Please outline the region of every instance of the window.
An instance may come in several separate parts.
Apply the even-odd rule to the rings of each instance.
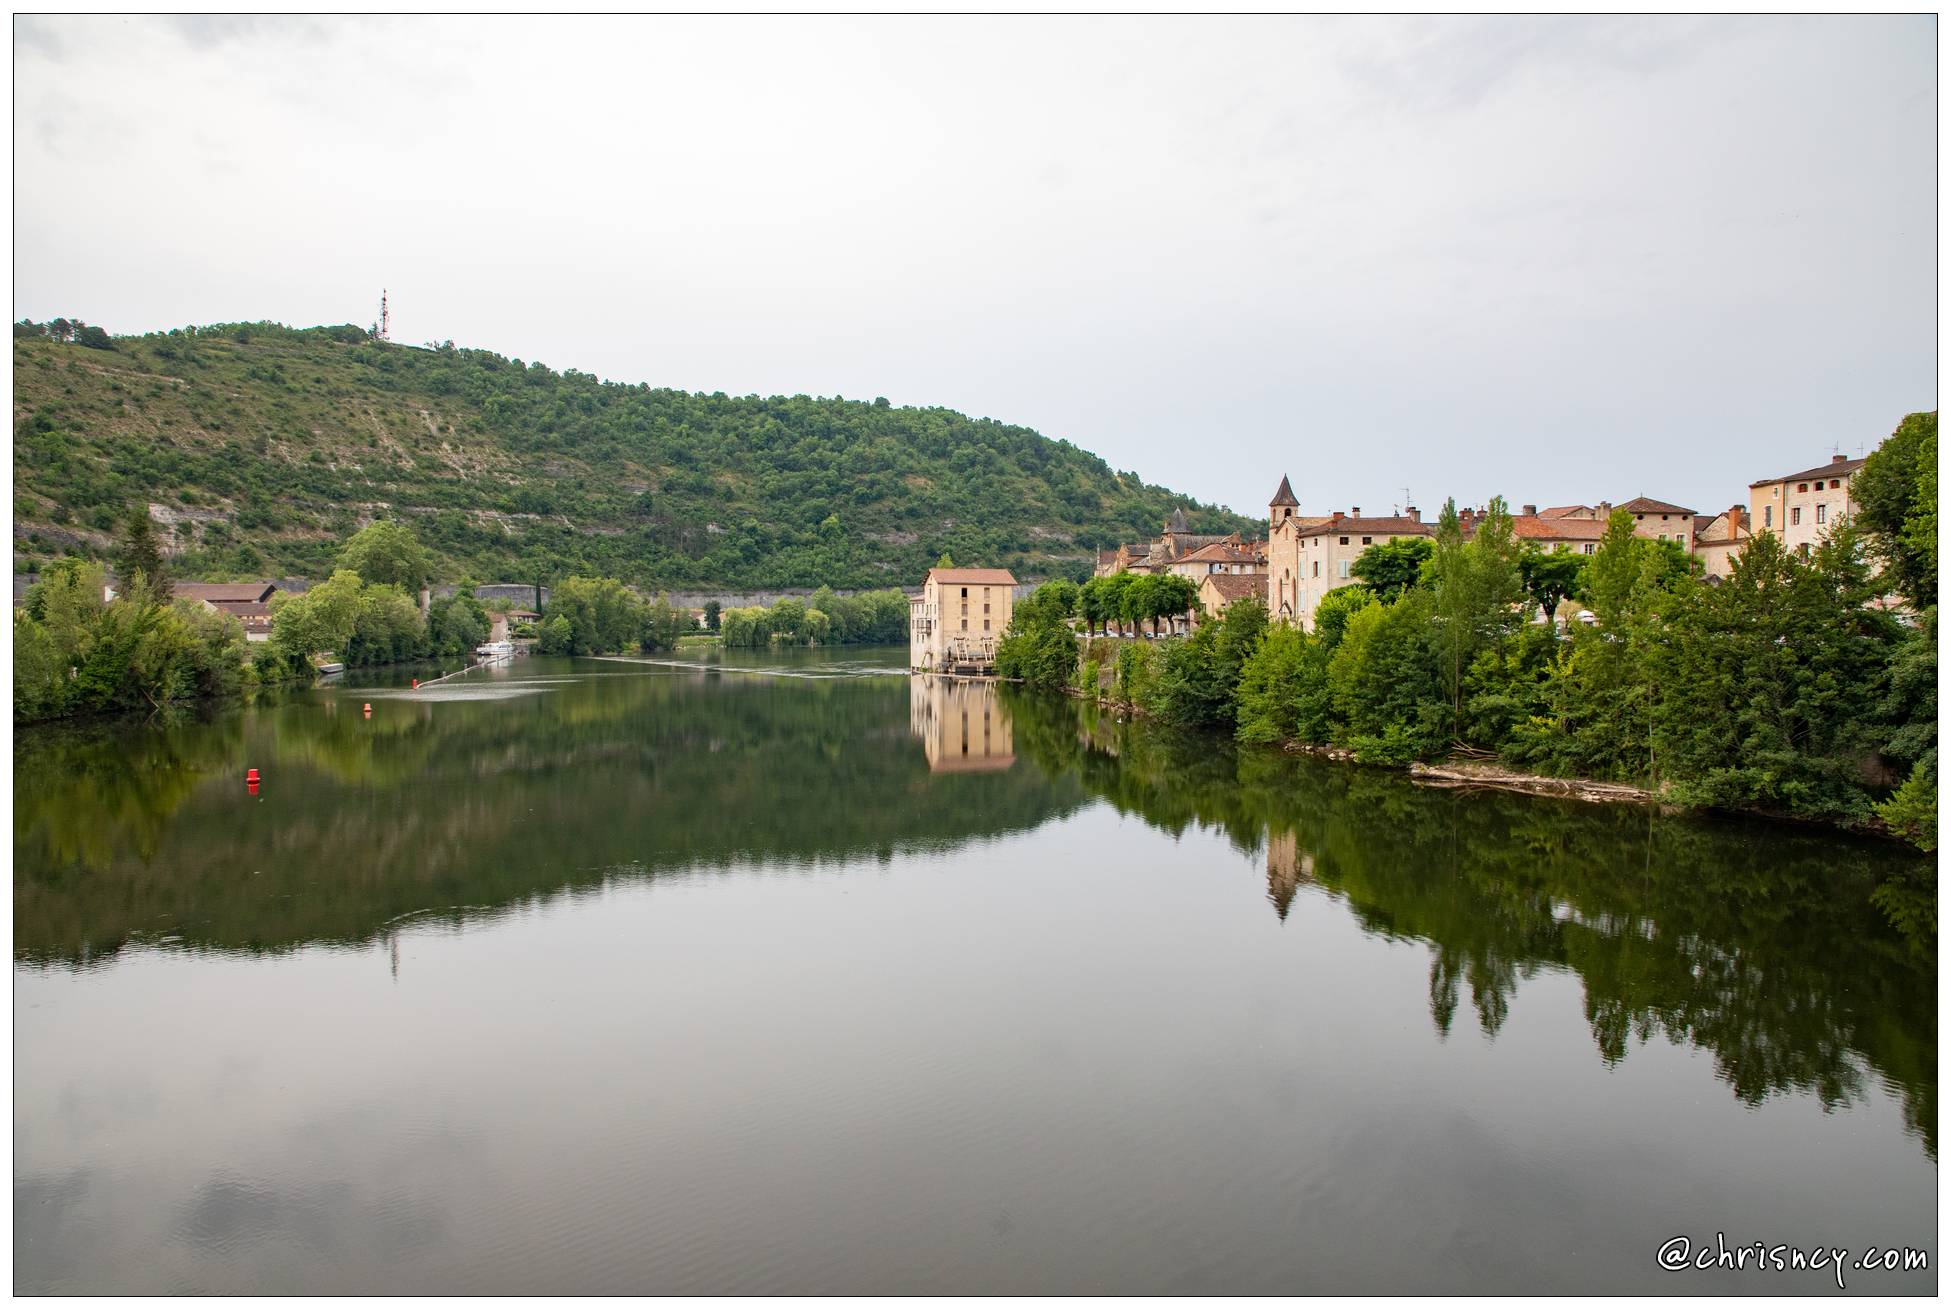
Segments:
[[[963,586],[960,590],[960,595],[961,599],[966,600],[969,595],[969,589]]]
[[[1590,555],[1596,551],[1593,543],[1585,543],[1583,547],[1583,553]]]
[[[969,626],[967,617],[962,617],[960,627],[962,631],[967,632]]]
[[[1369,536],[1364,536],[1362,539],[1362,543],[1365,547],[1371,545],[1373,541],[1373,538]]]
[[[985,601],[983,608],[983,614],[988,615],[991,611],[991,607],[989,603]]]
[[[1661,521],[1668,521],[1670,516],[1666,514],[1661,514]]]
[[[1345,546],[1350,544],[1350,538],[1346,536],[1341,536],[1339,539],[1339,544]]]
[[[1764,507],[1764,528],[1772,528],[1772,506]]]
[[[991,631],[991,621],[986,617],[983,622],[983,630],[987,632]]]
[[[1818,525],[1826,523],[1826,504],[1818,503],[1815,508],[1815,520]]]
[[[1339,578],[1344,580],[1350,578],[1350,561],[1343,560],[1339,562]]]
[[[1799,525],[1801,520],[1801,507],[1792,507],[1789,511],[1789,521],[1790,525]]]
[[[1313,565],[1313,569],[1312,576],[1318,578],[1320,575],[1320,563],[1317,559]]]
[[[1834,480],[1832,479],[1829,484],[1831,489],[1840,489],[1840,480]]]
[[[1798,492],[1807,492],[1809,489],[1808,483],[1804,482],[1798,484],[1797,488]]]

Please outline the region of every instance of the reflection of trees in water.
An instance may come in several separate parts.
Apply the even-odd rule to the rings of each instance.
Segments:
[[[356,696],[329,708],[321,697],[157,732],[47,733],[31,738],[35,778],[17,768],[16,958],[65,963],[111,953],[128,940],[174,933],[186,947],[253,950],[371,939],[399,916],[449,912],[458,923],[502,907],[598,887],[610,879],[756,863],[786,868],[936,846],[1031,828],[1082,803],[1082,789],[1026,771],[931,775],[922,746],[907,733],[908,691],[902,680],[626,675],[557,683],[547,693],[514,701],[436,703],[374,698],[374,719],[363,719]],[[264,804],[245,796],[242,771],[267,761]],[[112,810],[87,803],[97,793],[118,798]],[[64,780],[87,771],[86,787]]]
[[[1492,792],[1462,793],[1419,787],[1400,775],[1256,750],[1237,752],[1224,740],[1125,722],[1084,705],[1009,695],[1017,752],[1054,776],[1073,776],[1121,810],[1175,834],[1194,824],[1222,831],[1244,853],[1267,851],[1270,901],[1283,917],[1298,885],[1309,881],[1343,902],[1369,932],[1429,945],[1431,1021],[1448,1034],[1465,993],[1485,1033],[1499,1032],[1521,982],[1543,968],[1568,968],[1582,979],[1588,1021],[1601,1057],[1611,1064],[1657,1036],[1712,1052],[1719,1076],[1748,1104],[1789,1089],[1814,1095],[1829,1108],[1861,1099],[1868,1067],[1901,1092],[1907,1123],[1935,1151],[1935,963],[1892,930],[1871,900],[1878,883],[1921,878],[1922,859],[1902,848],[1797,826],[1653,816],[1643,809],[1593,806]]]

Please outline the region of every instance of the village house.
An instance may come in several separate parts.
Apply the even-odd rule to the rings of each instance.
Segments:
[[[1266,585],[1270,617],[1311,629],[1312,617],[1320,599],[1333,589],[1361,581],[1350,573],[1353,564],[1367,548],[1408,537],[1431,536],[1431,526],[1422,522],[1419,510],[1412,506],[1402,515],[1363,516],[1359,507],[1322,517],[1299,516],[1289,480],[1284,476],[1269,507],[1270,531]]]
[[[1224,534],[1200,534],[1191,532],[1184,509],[1175,509],[1165,525],[1160,536],[1149,544],[1122,544],[1113,551],[1099,551],[1093,575],[1102,577],[1121,572],[1153,574],[1174,571],[1172,566],[1204,547],[1223,543],[1237,548],[1243,545],[1238,533]]]
[[[1236,533],[1226,539],[1201,547],[1168,564],[1164,571],[1198,581],[1212,574],[1241,575],[1261,575],[1266,571],[1266,556],[1264,542],[1243,542]]]
[[[929,571],[920,595],[910,599],[910,663],[912,669],[939,672],[993,668],[996,644],[1010,624],[1016,580],[1008,570],[981,568],[934,568]]]
[[[172,584],[172,597],[199,603],[209,609],[237,617],[245,629],[247,641],[255,643],[268,641],[271,633],[271,599],[278,589],[275,583],[263,581],[238,583],[214,583],[180,582]]]
[[[1264,573],[1227,573],[1216,572],[1203,575],[1199,582],[1198,598],[1203,622],[1218,618],[1233,603],[1247,596],[1257,596],[1265,601],[1267,585]]]
[[[1696,513],[1692,510],[1672,503],[1641,496],[1616,505],[1606,500],[1594,505],[1574,505],[1550,507],[1536,513],[1538,518],[1554,522],[1571,521],[1592,521],[1604,526],[1615,510],[1624,510],[1633,515],[1636,535],[1650,539],[1675,541],[1691,554],[1693,547]],[[1530,506],[1525,506],[1526,514],[1534,513]]]
[[[1751,532],[1773,531],[1788,549],[1806,553],[1826,536],[1830,525],[1844,516],[1853,514],[1856,507],[1850,496],[1850,480],[1866,461],[1862,459],[1850,459],[1835,453],[1829,463],[1795,473],[1750,484],[1749,512]]]
[[[1711,581],[1723,580],[1731,573],[1733,564],[1751,533],[1749,516],[1745,507],[1735,504],[1717,516],[1697,516],[1694,537],[1694,553],[1702,562],[1704,576]]]

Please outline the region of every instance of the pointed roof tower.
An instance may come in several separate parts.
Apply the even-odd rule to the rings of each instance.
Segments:
[[[1166,526],[1166,533],[1171,534],[1190,534],[1189,523],[1185,514],[1183,508],[1175,508]]]
[[[1281,482],[1273,498],[1269,503],[1270,507],[1298,507],[1298,501],[1293,492],[1287,475],[1283,475]]]

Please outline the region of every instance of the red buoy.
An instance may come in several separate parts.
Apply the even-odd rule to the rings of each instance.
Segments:
[[[365,703],[363,706],[363,712],[365,717],[370,718],[372,711],[371,703]]]
[[[259,771],[254,768],[247,769],[246,782],[254,786],[259,782],[260,778]]]
[[[259,782],[253,778],[247,784],[247,789],[249,794],[255,796],[259,794]]]
[[[417,689],[419,684],[417,678],[412,680],[412,688]]]

